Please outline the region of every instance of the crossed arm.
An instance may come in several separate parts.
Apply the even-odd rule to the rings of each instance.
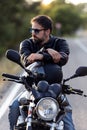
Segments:
[[[58,63],[60,60],[62,56],[59,52],[58,52],[53,49],[50,48],[46,49],[47,53],[50,54],[50,55],[52,58],[54,62],[54,63]],[[27,58],[28,62],[31,63],[32,63],[37,60],[43,60],[44,56],[45,55],[37,53],[34,53],[30,54]]]

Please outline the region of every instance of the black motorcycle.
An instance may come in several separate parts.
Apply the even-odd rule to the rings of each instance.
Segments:
[[[20,105],[19,107],[20,111],[20,115],[19,115],[17,123],[15,127],[15,130],[42,130],[40,129],[47,130],[64,130],[64,124],[63,120],[62,120],[66,113],[66,112],[71,111],[71,109],[68,102],[67,101],[65,94],[77,94],[82,96],[87,97],[87,95],[83,94],[83,91],[79,89],[75,89],[65,84],[66,82],[67,81],[73,78],[80,77],[78,76],[83,76],[87,75],[87,67],[82,67],[82,66],[77,69],[74,75],[69,78],[63,80],[62,83],[58,84],[59,83],[50,84],[45,80],[44,79],[45,73],[44,75],[43,69],[41,66],[40,69],[35,69],[33,71],[33,67],[32,66],[36,64],[36,68],[40,65],[40,62],[35,62],[31,67],[31,65],[26,68],[25,68],[21,62],[21,59],[19,53],[13,50],[8,50],[6,53],[6,57],[10,60],[18,64],[24,69],[26,73],[22,76],[19,76],[7,74],[4,73],[1,75],[7,78],[3,79],[5,81],[10,81],[18,83],[23,84],[28,92],[29,92],[28,94],[29,98],[23,97],[19,99]],[[42,79],[40,81],[36,83],[36,82],[38,78]]]

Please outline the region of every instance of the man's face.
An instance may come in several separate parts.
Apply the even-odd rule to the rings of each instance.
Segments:
[[[48,40],[49,40],[50,30],[49,29],[47,30],[40,25],[36,22],[34,22],[33,21],[31,30],[32,36],[32,38],[35,43],[43,44],[44,43]]]

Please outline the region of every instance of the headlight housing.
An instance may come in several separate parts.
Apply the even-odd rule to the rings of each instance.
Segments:
[[[54,99],[50,97],[45,97],[47,98],[43,98],[37,103],[36,110],[37,114],[40,118],[44,120],[49,121],[55,118],[57,115],[59,111],[59,107],[58,102]]]

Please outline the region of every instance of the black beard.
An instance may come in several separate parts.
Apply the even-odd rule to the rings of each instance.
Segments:
[[[41,45],[42,45],[43,40],[41,39],[33,39],[34,43]]]

